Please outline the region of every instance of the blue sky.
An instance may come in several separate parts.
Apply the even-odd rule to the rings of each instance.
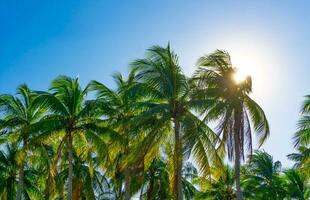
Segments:
[[[75,0],[59,1],[28,1],[2,0],[0,4],[0,93],[13,93],[18,85],[25,82],[32,88],[38,90],[43,90],[47,88],[51,80],[60,74],[79,76],[84,85],[93,78],[112,86],[111,74],[116,71],[124,73],[128,72],[128,63],[134,59],[142,56],[147,48],[154,44],[165,45],[169,42],[175,51],[180,57],[180,62],[185,73],[189,75],[195,70],[194,64],[198,57],[218,49],[226,50],[231,53],[234,64],[253,77],[254,90],[253,97],[265,110],[271,126],[271,136],[263,148],[273,155],[275,159],[282,161],[285,166],[291,165],[285,156],[293,151],[291,137],[295,130],[298,113],[304,95],[310,94],[310,61],[309,57],[310,47],[310,14],[308,10],[310,4],[306,1],[273,1],[267,0],[255,1],[190,1],[186,0],[112,1],[79,1]]]

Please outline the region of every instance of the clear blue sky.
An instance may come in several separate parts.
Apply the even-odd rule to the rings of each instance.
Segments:
[[[253,76],[254,91],[253,98],[257,100],[266,111],[271,127],[271,136],[263,148],[273,155],[275,159],[282,161],[285,166],[291,165],[286,158],[287,154],[293,151],[291,137],[295,130],[298,113],[304,95],[310,94],[310,25],[309,1],[274,1],[266,0],[254,1],[190,1],[186,0],[110,1],[79,1],[75,0],[57,1],[29,1],[1,0],[0,5],[0,93],[13,93],[16,87],[21,83],[26,83],[33,89],[42,90],[47,88],[51,80],[60,74],[74,76],[79,75],[83,85],[93,78],[113,86],[110,76],[115,70],[125,73],[129,70],[127,65],[131,60],[143,56],[145,49],[155,44],[164,45],[169,41],[179,57],[185,73],[189,75],[195,68],[193,67],[197,58],[216,49],[223,49],[230,52],[236,65]]]

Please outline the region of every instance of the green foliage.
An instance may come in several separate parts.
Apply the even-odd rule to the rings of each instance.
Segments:
[[[193,76],[188,79],[182,71],[177,56],[168,45],[167,47],[154,46],[148,49],[144,58],[136,60],[130,64],[131,70],[126,78],[117,72],[113,76],[116,87],[112,88],[94,80],[84,87],[80,85],[78,78],[59,76],[52,81],[48,91],[32,91],[24,84],[19,86],[15,95],[0,95],[0,200],[21,199],[46,200],[79,199],[91,200],[96,199],[129,199],[133,197],[150,200],[183,199],[217,199],[232,200],[237,199],[240,161],[244,159],[246,153],[252,154],[252,132],[256,132],[260,146],[269,136],[269,126],[263,109],[249,96],[252,90],[252,81],[250,77],[238,83],[232,78],[236,71],[227,52],[218,51],[200,58],[197,63],[198,68]],[[310,199],[309,181],[310,167],[309,134],[310,120],[310,96],[306,96],[294,141],[297,151],[287,156],[296,163],[293,168],[281,170],[281,162],[274,162],[272,156],[263,151],[256,151],[241,168],[241,192],[246,199]],[[226,152],[229,159],[237,161],[234,167],[222,164]],[[209,127],[209,123],[217,124],[215,131]],[[95,96],[88,94],[94,92]]]
[[[280,178],[281,168],[281,163],[278,161],[274,162],[272,156],[267,153],[263,151],[255,151],[254,155],[253,155],[249,164],[245,167],[242,178],[243,180],[242,182],[244,190],[244,196],[249,199],[282,199],[286,196],[286,192],[284,186],[284,182],[281,176]]]

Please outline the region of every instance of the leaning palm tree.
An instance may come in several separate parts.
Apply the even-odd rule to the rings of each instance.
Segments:
[[[58,146],[56,150],[57,154],[62,154],[66,152],[68,164],[67,195],[69,200],[72,200],[73,190],[73,154],[78,151],[87,154],[92,150],[100,159],[104,160],[108,151],[104,137],[109,133],[113,133],[108,129],[100,124],[102,121],[96,111],[91,104],[87,104],[86,99],[88,88],[82,89],[77,78],[72,78],[65,76],[58,76],[52,83],[49,89],[52,93],[44,92],[38,92],[39,94],[36,100],[36,104],[40,105],[48,110],[48,115],[32,126],[32,130],[39,133],[32,141],[34,144],[43,142],[48,139],[52,138],[58,142]]]
[[[29,141],[32,137],[34,133],[29,129],[34,123],[38,122],[44,113],[40,107],[34,104],[34,102],[36,95],[29,89],[27,85],[23,84],[17,88],[17,92],[16,96],[8,95],[0,95],[0,109],[1,113],[4,117],[0,124],[0,131],[4,131],[7,136],[7,142],[11,142],[18,143],[19,150],[21,155],[21,159],[19,165],[19,174],[18,189],[16,199],[18,200],[22,199],[24,179],[23,181],[24,174],[24,170],[26,165],[27,149],[29,150],[28,145]]]
[[[259,145],[263,144],[269,134],[269,126],[264,112],[260,106],[249,96],[252,90],[252,84],[251,77],[247,76],[242,82],[236,82],[234,77],[237,72],[237,69],[233,67],[229,53],[218,50],[213,53],[200,57],[197,63],[199,67],[196,71],[193,77],[193,84],[196,88],[193,95],[207,100],[208,104],[204,104],[204,110],[206,114],[205,121],[216,120],[218,123],[218,132],[226,146],[226,149],[228,153],[228,158],[235,161],[235,178],[237,190],[237,196],[239,200],[243,198],[240,189],[240,163],[244,158],[244,154],[246,149],[251,155],[252,151],[252,135],[251,124],[259,137]]]
[[[210,162],[218,158],[216,153],[216,149],[214,142],[217,138],[211,129],[196,116],[193,112],[200,104],[190,98],[190,89],[188,80],[182,72],[178,62],[178,56],[172,51],[169,45],[165,48],[158,46],[154,46],[149,49],[145,58],[134,61],[131,65],[137,69],[137,77],[142,85],[144,95],[147,99],[142,105],[147,107],[146,111],[141,114],[136,120],[137,126],[149,123],[154,131],[150,131],[145,141],[142,141],[142,147],[147,147],[151,144],[155,146],[159,143],[163,143],[166,140],[173,141],[173,158],[172,189],[174,198],[179,200],[183,198],[182,189],[182,166],[185,154],[191,154],[199,166],[201,171],[205,174],[209,172]]]

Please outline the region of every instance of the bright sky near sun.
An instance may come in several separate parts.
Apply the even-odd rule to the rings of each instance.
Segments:
[[[304,95],[310,94],[310,63],[309,59],[310,45],[310,20],[310,1],[273,1],[269,0],[251,1],[207,1],[203,0],[191,1],[184,0],[112,1],[79,1],[73,0],[59,1],[29,1],[1,0],[0,5],[0,93],[13,93],[18,84],[26,82],[31,88],[38,90],[46,89],[53,78],[60,74],[79,76],[84,85],[93,78],[112,86],[111,74],[116,71],[124,73],[128,72],[128,64],[131,60],[141,57],[147,48],[154,44],[165,45],[169,42],[175,51],[180,57],[180,64],[188,76],[195,70],[194,64],[198,57],[218,49],[228,51],[231,55],[234,66],[240,69],[240,73],[251,75],[253,80],[253,92],[252,97],[265,109],[271,128],[271,136],[262,148],[274,156],[274,160],[280,160],[284,166],[291,166],[285,156],[293,151],[291,138],[295,130],[298,113]]]

